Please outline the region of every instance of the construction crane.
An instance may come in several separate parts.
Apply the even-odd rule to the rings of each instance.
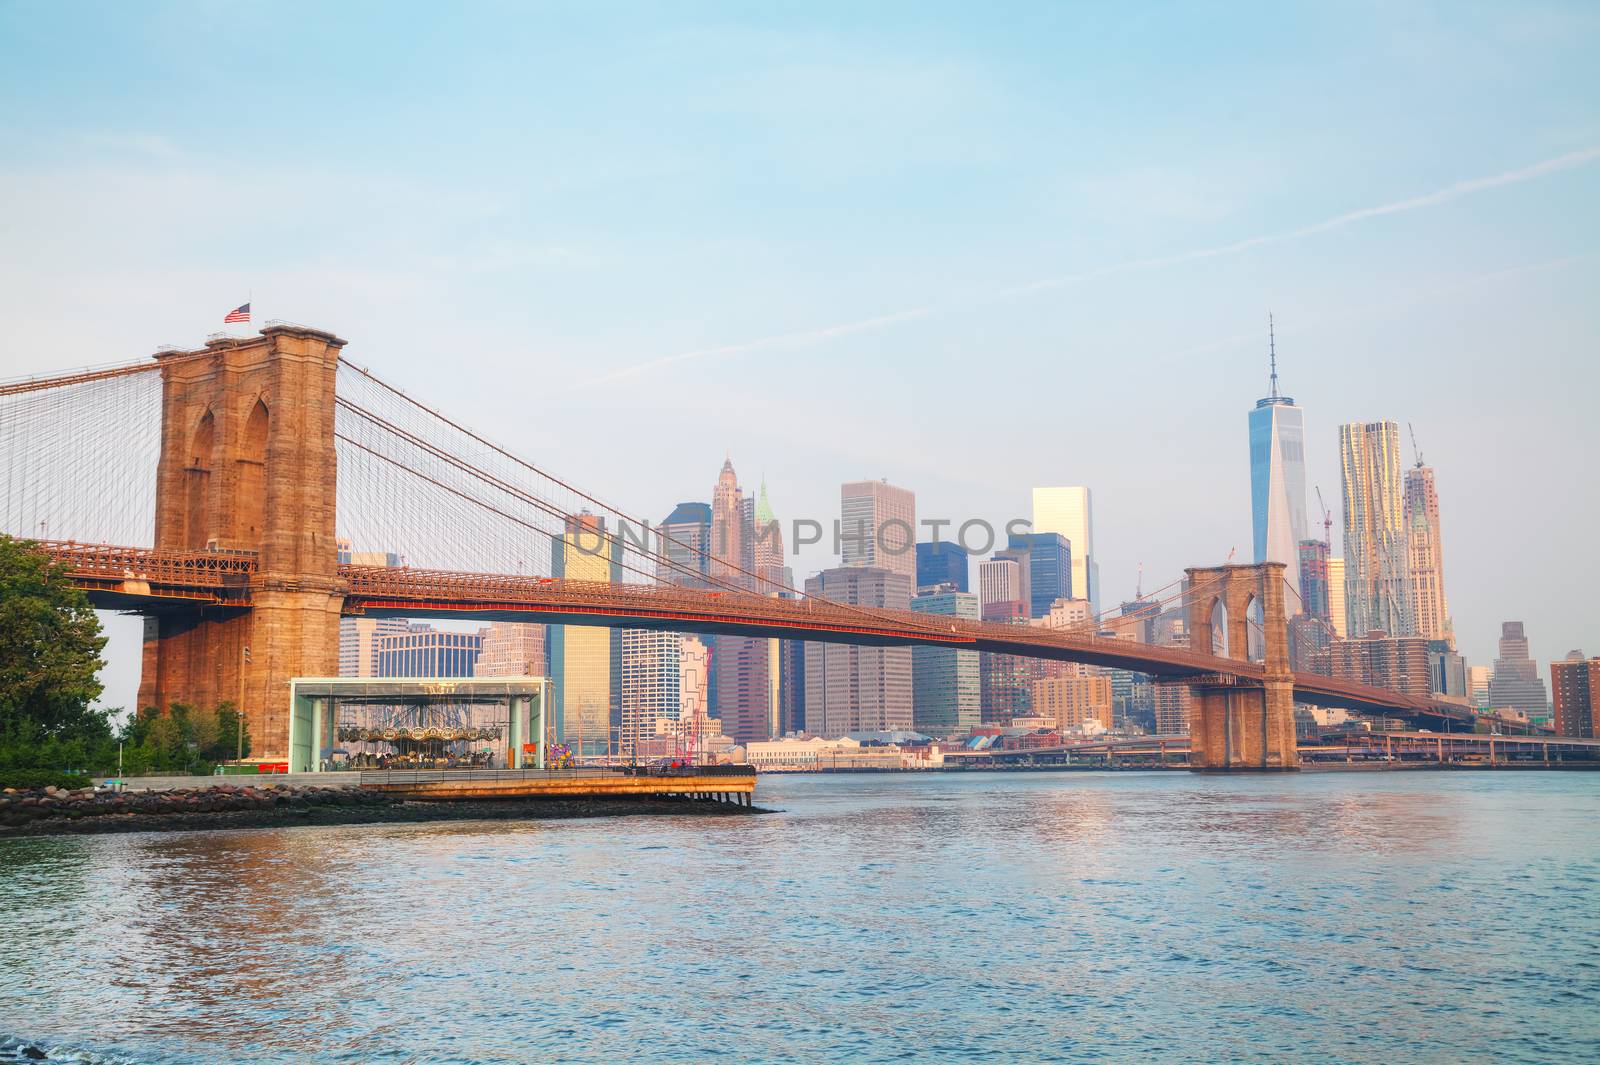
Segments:
[[[1322,524],[1324,525],[1324,530],[1325,542],[1329,548],[1331,555],[1331,528],[1332,522],[1330,510],[1327,508],[1320,490],[1320,486],[1317,486],[1316,491],[1318,502],[1323,514]]]
[[[1420,468],[1424,466],[1424,459],[1419,447],[1414,429],[1414,425],[1408,421],[1408,428],[1413,446],[1415,461],[1415,467]]]

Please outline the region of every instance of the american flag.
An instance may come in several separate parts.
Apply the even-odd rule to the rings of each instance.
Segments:
[[[246,303],[227,313],[223,321],[227,323],[250,322],[250,304]]]

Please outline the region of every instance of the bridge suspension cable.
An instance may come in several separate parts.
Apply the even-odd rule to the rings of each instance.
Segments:
[[[645,534],[651,531],[650,523],[580,488],[491,441],[376,376],[369,370],[341,357],[341,363],[391,395],[520,469],[565,491],[604,514],[611,514]],[[714,552],[671,536],[657,528],[654,534],[664,542],[757,582],[757,586],[804,597],[807,593],[744,567],[739,561],[717,557]],[[654,558],[666,565],[703,580],[719,581],[704,571],[686,568],[670,560],[666,551],[652,553]],[[723,580],[718,583],[732,590],[747,590],[743,585]],[[354,409],[354,405],[340,399],[341,404]]]
[[[161,445],[160,379],[152,362],[140,365],[140,373],[72,375],[34,383],[39,387],[13,388],[0,395],[0,532],[35,539],[67,539],[151,547],[154,534],[155,473]]]
[[[704,547],[677,538],[528,461],[418,401],[368,371],[342,360],[355,374],[336,396],[336,437],[340,450],[340,526],[352,545],[376,548],[400,562],[459,571],[510,572],[509,557],[515,555],[517,572],[555,572],[554,547],[566,535],[586,546],[593,532],[572,529],[592,507],[618,523],[588,553],[606,556],[585,569],[616,570],[635,578],[747,594],[784,594],[796,599],[818,598]],[[867,619],[877,615],[871,608],[834,603]],[[924,624],[929,631],[943,631],[940,623],[931,617]],[[586,572],[586,576],[605,580],[602,572]]]

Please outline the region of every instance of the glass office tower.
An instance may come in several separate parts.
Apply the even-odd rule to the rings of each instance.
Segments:
[[[1298,546],[1306,537],[1304,434],[1303,410],[1279,392],[1275,358],[1275,342],[1269,326],[1269,348],[1271,361],[1270,394],[1259,400],[1249,415],[1249,433],[1254,561],[1282,562],[1295,595],[1290,597],[1291,614],[1300,608],[1296,597],[1300,596]]]

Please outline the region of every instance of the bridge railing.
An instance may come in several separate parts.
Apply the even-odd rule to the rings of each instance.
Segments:
[[[650,585],[523,576],[474,574],[391,567],[346,566],[339,567],[352,595],[370,599],[421,602],[535,604],[539,603],[588,604],[603,610],[622,612],[632,609],[645,616],[681,615],[731,620],[774,621],[788,620],[799,626],[820,624],[847,629],[913,630],[935,637],[942,634],[958,640],[955,628],[929,616],[828,602],[817,598],[789,599],[740,591],[683,589]]]
[[[225,551],[166,551],[146,548],[47,540],[39,542],[42,549],[55,560],[69,567],[75,576],[122,580],[137,580],[173,586],[214,588],[238,586],[242,590],[257,569],[258,561],[256,553]]]

